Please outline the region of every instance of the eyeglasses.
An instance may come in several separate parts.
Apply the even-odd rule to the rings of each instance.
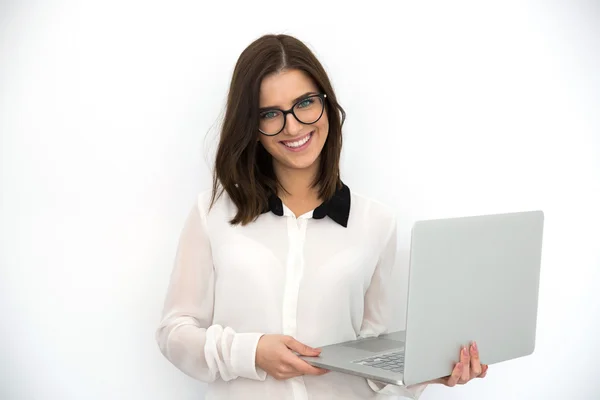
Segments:
[[[298,122],[309,125],[318,121],[323,115],[326,94],[316,94],[305,97],[297,102],[289,110],[274,109],[264,110],[259,113],[259,130],[263,135],[270,136],[274,136],[280,133],[285,127],[287,118],[287,114],[292,114]]]

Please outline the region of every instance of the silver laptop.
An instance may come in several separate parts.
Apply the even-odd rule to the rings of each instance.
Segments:
[[[327,369],[356,375],[391,384],[410,385],[448,376],[459,357],[461,347],[476,339],[483,363],[492,364],[528,355],[533,352],[535,345],[538,294],[544,215],[542,210],[514,213],[420,221],[412,227],[406,330],[323,347],[319,357],[301,357],[312,365]]]

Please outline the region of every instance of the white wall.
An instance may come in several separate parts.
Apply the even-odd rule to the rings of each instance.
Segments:
[[[488,378],[460,388],[431,387],[422,399],[599,399],[600,387],[596,365],[600,354],[600,232],[600,78],[600,8],[597,2],[484,2],[395,3],[301,2],[164,2],[18,2],[0,2],[0,321],[0,400],[200,399],[204,386],[184,376],[162,358],[153,340],[179,232],[196,193],[209,185],[210,156],[233,65],[244,47],[264,32],[290,32],[310,44],[325,65],[348,113],[343,161],[343,177],[352,188],[395,206],[401,216],[402,271],[398,272],[399,302],[404,298],[409,228],[415,219],[542,208],[546,213],[537,351],[530,357],[492,367]],[[398,309],[398,321],[404,320],[404,310]]]

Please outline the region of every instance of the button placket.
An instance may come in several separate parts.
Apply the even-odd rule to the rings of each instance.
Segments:
[[[286,264],[286,275],[284,293],[283,316],[282,314],[283,328],[283,333],[296,338],[297,330],[297,312],[299,288],[303,273],[304,261],[303,252],[307,218],[297,218],[293,216],[287,216],[287,227],[289,243],[289,251]],[[289,380],[295,400],[303,400],[308,399],[308,395],[303,377],[299,376]]]
[[[298,293],[303,271],[303,251],[304,237],[306,226],[306,219],[297,219],[292,216],[287,216],[287,227],[289,243],[289,251],[286,264],[286,275],[284,293],[283,316],[282,314],[283,330],[284,335],[296,336],[297,324],[296,326],[297,311]]]

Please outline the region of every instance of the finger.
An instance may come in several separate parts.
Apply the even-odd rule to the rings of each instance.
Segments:
[[[473,342],[470,348],[470,378],[478,377],[482,372],[482,368],[480,360],[478,348],[476,342]]]
[[[461,351],[460,360],[460,361],[463,365],[463,367],[460,379],[459,378],[459,383],[465,383],[469,381],[470,379],[470,355],[468,350],[466,346],[464,346]]]
[[[477,377],[480,378],[484,378],[486,376],[488,369],[488,365],[484,364],[482,364],[482,373]]]
[[[304,344],[289,336],[284,343],[285,343],[287,347],[301,355],[306,356],[318,356],[322,350],[318,349],[315,349]]]
[[[452,372],[452,373],[445,383],[446,385],[447,386],[451,387],[455,386],[458,382],[462,374],[463,366],[464,365],[460,362],[455,365],[455,366]]]
[[[330,371],[324,369],[315,367],[311,365],[305,361],[295,356],[287,360],[286,360],[292,368],[296,370],[299,373],[305,375],[322,375]]]

